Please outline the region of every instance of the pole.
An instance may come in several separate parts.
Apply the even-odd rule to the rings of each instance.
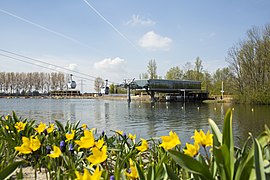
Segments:
[[[222,84],[221,97],[221,101],[223,98],[223,94],[224,96],[223,92],[224,94],[223,83],[223,82],[222,80]]]

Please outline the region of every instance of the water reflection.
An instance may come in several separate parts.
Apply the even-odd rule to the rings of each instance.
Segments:
[[[49,99],[0,99],[0,114],[11,114],[13,109],[20,116],[26,118],[35,119],[39,121],[53,122],[54,120],[58,120],[64,122],[68,121],[73,122],[79,121],[86,124],[91,128],[96,127],[100,133],[104,129],[108,134],[112,134],[111,130],[123,130],[128,133],[137,134],[138,137],[146,138],[165,135],[171,130],[176,131],[179,135],[183,144],[188,141],[193,134],[195,129],[209,130],[208,119],[210,118],[214,120],[221,129],[224,117],[228,108],[233,106],[230,104],[211,104],[189,103],[185,104],[177,103],[156,103],[154,104],[142,102],[132,102],[129,108],[126,101],[95,100]],[[256,136],[263,130],[266,123],[269,127],[270,121],[270,110],[269,106],[249,106],[235,105],[233,113],[233,129],[237,144],[242,144],[241,139],[248,137],[248,132],[252,132]]]

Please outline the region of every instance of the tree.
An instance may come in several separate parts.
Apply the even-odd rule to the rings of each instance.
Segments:
[[[236,45],[230,49],[228,54],[227,61],[230,65],[230,69],[233,76],[232,80],[234,84],[235,89],[240,99],[245,102],[256,103],[270,104],[270,60],[270,23],[263,28],[254,27],[247,31],[247,38],[241,41]]]
[[[150,60],[148,63],[147,69],[148,68],[147,72],[148,72],[150,80],[151,79],[157,79],[158,75],[157,77],[157,71],[156,73],[157,69],[157,66],[155,60]]]
[[[115,92],[115,85],[114,84],[110,84],[109,88],[110,94],[114,94]]]
[[[189,62],[188,62],[184,65],[183,69],[184,69],[183,79],[190,80],[194,80],[194,70],[192,69],[193,67],[191,63]]]
[[[96,92],[100,93],[101,91],[101,89],[104,85],[104,81],[101,77],[97,77],[95,80],[94,84],[94,88]]]
[[[182,79],[183,73],[181,69],[177,66],[170,68],[169,72],[168,70],[166,74],[166,79],[171,80],[178,80]]]
[[[139,75],[139,79],[149,79],[149,77],[147,73],[142,73]]]
[[[194,72],[194,80],[201,81],[203,80],[203,75],[202,71],[203,71],[202,61],[198,56],[195,61]]]

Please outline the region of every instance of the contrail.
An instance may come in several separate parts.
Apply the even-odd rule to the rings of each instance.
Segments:
[[[94,8],[87,0],[83,0],[97,15],[101,18],[110,26],[111,26],[111,29],[112,27],[114,31],[115,31],[130,44],[139,52],[140,52],[138,48],[123,34],[110,22],[100,13],[98,12],[100,11],[96,11],[98,10]]]
[[[95,49],[73,38],[63,34],[50,29],[38,24],[21,17],[18,16],[12,13],[6,11],[2,9],[0,9],[0,13],[1,12],[8,15],[18,19],[32,25],[37,27],[46,31],[54,34],[68,40],[73,42],[75,43],[91,49],[97,51],[97,49]]]

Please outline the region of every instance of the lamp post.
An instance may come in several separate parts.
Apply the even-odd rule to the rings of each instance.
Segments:
[[[221,92],[221,101],[223,98],[224,93],[223,84],[223,80],[222,82],[222,86],[221,89],[222,87]]]

